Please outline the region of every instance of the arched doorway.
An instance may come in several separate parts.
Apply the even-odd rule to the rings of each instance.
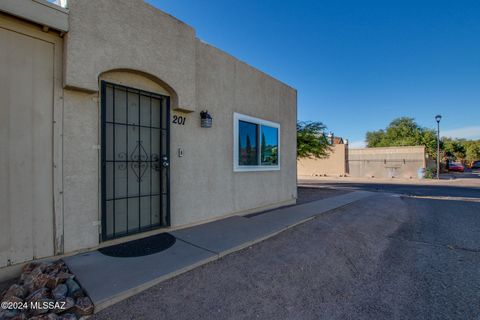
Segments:
[[[101,168],[102,174],[101,181],[102,237],[103,241],[112,239],[170,225],[169,163],[169,137],[170,99],[168,95],[136,88],[115,82],[110,77],[100,82],[101,90]]]

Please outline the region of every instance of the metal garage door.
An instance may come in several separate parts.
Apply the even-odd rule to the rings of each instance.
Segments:
[[[33,259],[53,255],[53,215],[53,97],[54,73],[54,44],[0,27],[0,230],[0,267]]]

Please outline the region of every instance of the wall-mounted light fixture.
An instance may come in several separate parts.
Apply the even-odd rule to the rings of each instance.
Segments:
[[[208,110],[206,110],[200,112],[201,120],[201,127],[204,128],[211,128],[212,126],[212,122],[213,120],[211,116],[208,112]]]

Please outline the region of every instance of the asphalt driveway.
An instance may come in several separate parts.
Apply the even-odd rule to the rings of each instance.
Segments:
[[[410,198],[391,194],[379,194],[333,211],[282,233],[273,238],[169,280],[100,312],[93,319],[479,319],[480,313],[480,202]]]

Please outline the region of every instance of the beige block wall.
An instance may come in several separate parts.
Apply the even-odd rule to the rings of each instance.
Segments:
[[[350,176],[354,177],[399,178],[418,178],[417,173],[418,169],[426,167],[426,161],[425,148],[422,146],[413,146],[409,147],[368,148],[358,149],[349,149],[348,162],[348,168]]]
[[[348,148],[348,145],[342,144],[333,145],[329,157],[324,159],[314,158],[306,158],[298,159],[297,164],[297,170],[299,176],[310,176],[333,175],[338,176],[347,174],[346,167],[346,160]]]

